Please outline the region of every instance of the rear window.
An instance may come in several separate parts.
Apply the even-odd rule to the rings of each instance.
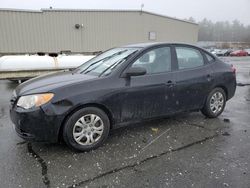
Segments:
[[[199,50],[193,48],[187,47],[176,47],[176,52],[177,56],[178,64],[179,69],[188,69],[197,67],[205,65],[204,64],[204,60],[202,55]]]

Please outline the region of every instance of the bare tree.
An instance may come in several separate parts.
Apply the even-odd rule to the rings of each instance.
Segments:
[[[212,21],[205,18],[197,24],[199,24],[199,31],[198,40],[201,41],[212,41],[233,42],[250,42],[250,24],[249,26],[245,26],[240,22],[238,20],[234,20],[233,22],[224,21],[216,22],[212,22]],[[195,22],[194,18],[190,17],[191,18],[187,19],[188,21]]]

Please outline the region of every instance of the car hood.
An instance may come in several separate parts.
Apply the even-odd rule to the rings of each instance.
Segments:
[[[17,87],[15,91],[17,96],[39,93],[48,92],[56,88],[64,86],[69,84],[86,81],[91,80],[97,78],[96,76],[92,76],[78,73],[74,73],[70,71],[61,71],[63,72],[54,73],[43,76],[40,76],[27,81],[21,84]]]

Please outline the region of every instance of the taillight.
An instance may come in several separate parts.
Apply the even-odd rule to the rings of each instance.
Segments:
[[[231,64],[231,69],[234,74],[236,74],[236,68],[232,65]]]

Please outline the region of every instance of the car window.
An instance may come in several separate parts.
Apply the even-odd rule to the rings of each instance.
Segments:
[[[204,62],[203,57],[199,50],[193,49],[195,48],[185,47],[176,47],[176,52],[177,56],[178,64],[179,69],[186,69],[198,67],[204,65]]]
[[[215,60],[212,56],[206,53],[205,54],[205,55],[209,63],[216,61]]]
[[[132,67],[142,67],[146,69],[148,75],[149,74],[159,73],[171,71],[171,54],[170,47],[161,47],[149,51],[144,54],[138,59],[133,63]]]

